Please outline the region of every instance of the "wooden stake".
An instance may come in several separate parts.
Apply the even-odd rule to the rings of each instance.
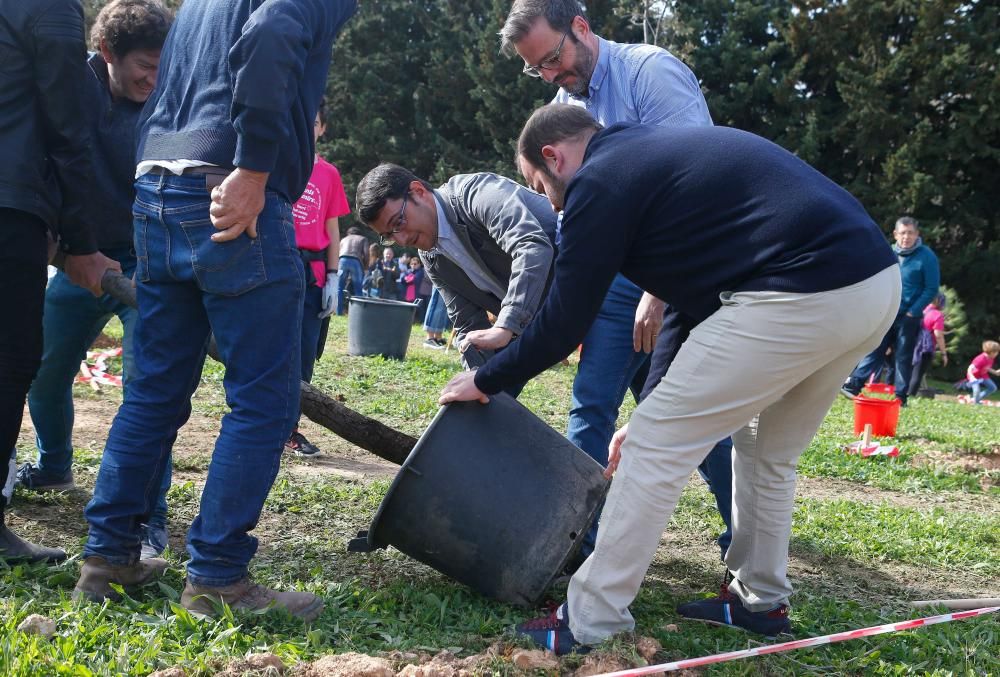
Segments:
[[[870,446],[872,434],[872,424],[868,423],[864,426],[862,441],[862,450]]]
[[[935,606],[942,606],[949,609],[956,610],[969,610],[994,606],[1000,606],[1000,598],[967,598],[965,599],[943,599],[933,600],[911,601],[910,606],[916,608],[923,608]]]

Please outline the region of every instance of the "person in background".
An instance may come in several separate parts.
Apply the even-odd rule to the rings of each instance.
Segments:
[[[376,265],[377,269],[381,275],[380,298],[391,300],[398,300],[399,296],[399,285],[400,269],[399,262],[392,247],[388,245],[383,251],[381,260]]]
[[[382,274],[378,267],[382,257],[382,247],[377,243],[371,243],[368,248],[366,273],[363,283],[363,289],[364,295],[375,298],[379,297],[382,280]]]
[[[99,12],[89,36],[94,51],[87,61],[86,102],[82,109],[93,139],[93,171],[89,206],[100,252],[120,264],[123,275],[132,276],[137,265],[133,249],[132,213],[135,153],[134,136],[140,113],[156,82],[160,52],[173,17],[158,0],[113,0]],[[74,488],[72,438],[74,413],[72,385],[82,360],[111,317],[118,316],[123,328],[122,372],[125,398],[136,368],[132,341],[137,310],[107,294],[95,298],[90,292],[72,283],[64,272],[59,270],[47,285],[45,297],[43,358],[27,398],[36,437],[37,461],[24,463],[18,471],[17,484],[36,491],[60,491]],[[164,551],[168,540],[166,495],[171,478],[169,457],[155,508],[142,528],[141,558],[156,557]]]
[[[988,339],[982,343],[982,352],[973,359],[968,368],[966,373],[968,385],[971,389],[974,403],[979,404],[984,398],[988,397],[998,389],[989,375],[1000,375],[1000,370],[992,368],[996,358],[1000,351],[1000,343]]]
[[[409,264],[409,271],[403,274],[403,279],[404,289],[403,300],[412,303],[418,299],[418,292],[423,283],[425,272],[419,257],[411,257]]]
[[[26,395],[38,369],[43,353],[43,311],[51,242],[58,238],[58,247],[65,256],[64,269],[69,281],[96,296],[102,295],[101,280],[107,269],[120,270],[121,265],[98,251],[96,226],[87,207],[91,198],[92,148],[86,117],[88,74],[83,12],[80,0],[0,0],[0,180],[0,314],[7,320],[0,331],[0,448],[10,461],[0,461],[0,562],[56,562],[66,558],[64,550],[40,546],[22,539],[6,526],[6,509],[17,473],[15,446],[20,431]]]
[[[335,166],[325,160],[316,153],[312,173],[301,196],[292,207],[296,243],[303,261],[306,282],[303,307],[301,344],[302,380],[311,383],[324,321],[336,311],[339,294],[339,255],[340,249],[339,218],[349,213],[350,209],[339,172]],[[313,456],[321,451],[299,431],[298,420],[285,446],[286,451],[303,456]],[[317,144],[326,131],[325,116],[325,102],[321,100],[314,124],[314,139]]]
[[[400,282],[402,282],[402,278],[409,272],[410,268],[411,255],[407,252],[403,251],[398,258],[400,277]]]
[[[903,290],[899,311],[895,321],[878,347],[862,359],[842,386],[841,392],[845,397],[852,398],[858,395],[867,379],[884,364],[887,348],[893,347],[895,375],[893,381],[897,398],[906,406],[912,370],[914,349],[921,325],[923,309],[939,294],[940,270],[937,257],[929,247],[923,244],[916,219],[904,215],[897,220],[893,232],[896,243],[893,247],[900,265]]]
[[[443,333],[449,326],[449,319],[447,306],[438,287],[433,286],[423,323],[423,328],[426,334],[426,338],[422,345],[426,348],[435,350],[446,349],[447,343],[443,337]]]
[[[948,356],[945,338],[945,317],[943,311],[946,305],[946,296],[940,292],[936,297],[923,311],[922,326],[913,355],[913,371],[909,386],[908,394],[913,397],[919,394],[925,373],[932,361],[936,350],[941,352],[943,365],[948,366]]]
[[[369,241],[363,234],[361,228],[352,225],[340,243],[338,277],[337,314],[344,315],[347,311],[347,298],[351,295],[361,295],[367,264]]]
[[[434,290],[434,286],[430,276],[426,274],[426,269],[424,269],[424,274],[417,289],[417,297],[420,302],[419,306],[415,315],[415,322],[421,324],[423,323],[426,317],[431,296]]]

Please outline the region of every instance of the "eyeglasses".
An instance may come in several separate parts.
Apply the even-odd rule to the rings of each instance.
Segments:
[[[379,233],[379,240],[381,245],[386,246],[390,246],[396,244],[395,238],[393,236],[405,228],[406,220],[405,211],[409,194],[409,190],[404,196],[402,203],[401,208],[397,217],[395,226],[386,234]]]
[[[527,64],[523,67],[522,72],[531,77],[540,78],[542,74],[541,70],[553,70],[557,68],[561,65],[561,52],[565,41],[572,31],[571,29],[565,33],[555,49],[550,55],[538,64],[534,65]]]

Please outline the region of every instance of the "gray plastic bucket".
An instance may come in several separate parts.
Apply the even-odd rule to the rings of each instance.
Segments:
[[[404,359],[406,352],[416,309],[419,304],[383,299],[351,296],[349,300],[348,333],[348,354],[357,356],[381,355],[387,358]]]
[[[609,485],[600,465],[510,396],[498,393],[486,406],[473,401],[444,405],[407,458],[378,509],[369,529],[350,541],[348,551],[367,552],[391,546],[490,597],[521,606],[536,605],[559,572],[577,552]]]

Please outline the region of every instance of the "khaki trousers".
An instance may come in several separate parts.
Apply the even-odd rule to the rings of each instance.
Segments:
[[[880,342],[899,309],[901,283],[898,266],[894,266],[850,287],[820,293],[744,292],[722,294],[722,307],[691,332],[659,386],[634,410],[620,463],[605,504],[595,549],[571,580],[568,591],[570,627],[577,641],[591,644],[635,627],[628,607],[636,595],[682,491],[694,470],[718,440],[732,435],[734,444],[733,539],[725,560],[735,579],[729,588],[753,612],[786,602],[792,590],[786,576],[797,459],[810,443],[844,380],[860,359]]]

